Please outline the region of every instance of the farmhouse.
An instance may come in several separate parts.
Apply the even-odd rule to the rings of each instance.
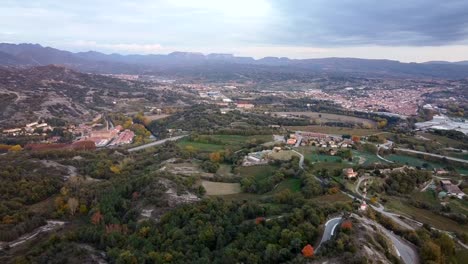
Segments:
[[[452,184],[451,181],[447,180],[441,180],[441,184],[443,189],[446,191],[448,196],[452,196],[462,199],[465,195],[461,189],[456,185]]]
[[[353,168],[345,168],[344,170],[343,168],[343,173],[344,177],[350,179],[350,178],[354,178],[359,175],[358,174],[357,172],[354,172]]]

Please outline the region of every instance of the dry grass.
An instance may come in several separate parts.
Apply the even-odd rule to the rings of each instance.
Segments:
[[[319,123],[330,122],[336,122],[349,123],[358,124],[370,127],[376,127],[376,122],[368,119],[350,116],[334,114],[314,112],[274,112],[279,116],[283,115],[306,116],[314,120]]]
[[[281,160],[286,161],[284,160],[289,160],[294,156],[298,156],[298,154],[292,151],[288,150],[283,150],[285,151],[274,152],[274,151],[269,154],[269,156],[273,159],[277,160]]]
[[[241,192],[241,187],[239,183],[224,183],[220,182],[202,181],[202,185],[205,189],[206,191],[206,195],[225,195],[236,194]]]

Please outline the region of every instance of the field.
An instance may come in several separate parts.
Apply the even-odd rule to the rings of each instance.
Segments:
[[[385,205],[385,207],[394,211],[399,212],[403,214],[411,217],[420,222],[426,223],[439,229],[446,230],[452,232],[466,232],[466,228],[454,221],[445,217],[436,214],[428,210],[417,208],[410,205],[396,198],[388,198],[388,201]]]
[[[363,136],[375,134],[381,132],[380,130],[376,129],[369,129],[353,128],[337,127],[325,126],[315,125],[311,125],[309,126],[290,126],[286,127],[290,130],[297,131],[305,131],[321,133],[328,134],[341,135],[346,134],[359,136]]]
[[[353,163],[361,165],[369,165],[375,163],[385,163],[385,162],[381,160],[374,154],[369,153],[367,152],[363,152],[354,150],[352,151],[353,155]]]
[[[324,195],[317,197],[313,198],[312,200],[320,204],[328,204],[338,202],[348,202],[352,201],[352,199],[346,195],[340,192],[338,192],[338,193],[330,195]]]
[[[442,168],[448,166],[441,163],[437,163],[432,161],[428,161],[415,157],[405,155],[397,154],[392,154],[384,157],[388,159],[401,164],[408,164],[408,165],[416,167],[416,166],[423,167],[423,164],[428,164],[427,169]],[[467,175],[468,173],[468,169],[466,169],[455,167],[456,171],[460,173],[461,174]]]
[[[301,183],[300,179],[294,178],[289,178],[279,183],[277,187],[272,191],[268,194],[272,194],[280,192],[287,189],[291,190],[293,192],[298,192],[300,191]]]
[[[208,143],[202,143],[190,141],[187,139],[182,139],[177,143],[180,147],[185,148],[189,146],[193,147],[196,150],[194,151],[209,152],[213,152],[226,149],[225,148],[225,146],[221,145],[214,144]]]
[[[224,164],[220,164],[220,167],[216,173],[217,175],[225,177],[229,177],[233,175],[231,165]]]
[[[188,146],[194,147],[195,151],[208,152],[213,152],[223,150],[227,148],[235,149],[241,149],[242,145],[250,141],[258,140],[263,141],[272,141],[272,135],[256,135],[252,136],[232,135],[209,135],[214,139],[220,142],[218,143],[207,143],[194,141],[190,141],[187,137],[181,140],[176,144],[184,148]]]
[[[283,115],[304,116],[309,117],[319,123],[332,122],[336,122],[349,123],[358,124],[367,127],[376,127],[376,122],[368,119],[350,116],[334,114],[314,112],[276,112],[272,113],[279,116]]]
[[[202,185],[205,189],[206,191],[206,195],[225,195],[236,194],[241,192],[241,188],[239,183],[224,183],[220,182],[202,181]]]
[[[274,159],[277,160],[281,160],[286,161],[284,160],[289,160],[294,156],[298,156],[298,154],[292,151],[288,150],[283,150],[285,151],[276,152],[272,152],[269,156]]]
[[[276,169],[275,167],[268,165],[261,165],[263,166],[258,166],[240,167],[237,169],[239,173],[242,177],[250,176],[254,176],[256,178],[260,180],[270,176],[273,175]]]

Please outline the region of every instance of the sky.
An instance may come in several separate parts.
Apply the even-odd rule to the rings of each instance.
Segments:
[[[435,60],[459,61],[468,59],[468,0],[397,0],[387,1],[365,0],[157,0],[83,0],[76,1],[58,0],[2,0],[0,6],[0,42],[17,43],[34,43],[72,51],[84,51],[93,50],[108,53],[135,54],[165,54],[175,51],[186,51],[208,53],[230,53],[240,56],[251,56],[257,58],[269,56],[298,58],[348,57],[398,60],[406,62],[419,62]]]

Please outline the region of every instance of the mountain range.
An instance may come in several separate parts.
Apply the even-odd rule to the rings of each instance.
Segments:
[[[165,55],[134,55],[106,54],[94,51],[74,53],[49,47],[44,47],[38,44],[18,44],[0,43],[0,66],[27,67],[54,64],[63,65],[70,68],[84,72],[105,73],[154,74],[162,74],[175,75],[179,74],[208,75],[214,73],[237,73],[257,71],[259,72],[296,74],[329,73],[355,74],[361,76],[380,76],[410,78],[444,78],[453,79],[468,78],[468,61],[455,62],[435,61],[423,63],[404,63],[392,60],[375,59],[339,58],[305,59],[291,59],[284,57],[267,57],[257,60],[250,57],[240,57],[229,54],[211,54],[205,55],[201,53],[189,52],[175,52]]]

